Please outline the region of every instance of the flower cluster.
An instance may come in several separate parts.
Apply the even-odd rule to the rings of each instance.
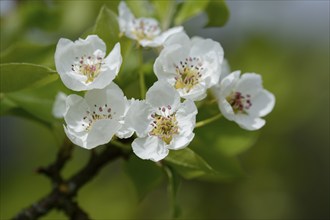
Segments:
[[[106,45],[97,35],[91,35],[84,39],[80,39],[74,42],[63,38],[59,40],[55,54],[55,62],[57,70],[64,84],[70,89],[76,91],[86,91],[83,97],[73,94],[67,96],[61,92],[57,97],[53,109],[54,117],[63,117],[65,122],[64,129],[67,136],[73,143],[86,149],[90,149],[109,142],[113,137],[122,138],[136,137],[132,143],[133,152],[142,159],[157,161],[161,160],[167,156],[170,150],[177,150],[187,147],[194,137],[193,131],[196,123],[197,108],[194,102],[202,100],[207,96],[207,90],[211,90],[218,103],[220,111],[225,118],[235,122],[244,129],[251,130],[259,129],[265,124],[265,120],[261,118],[271,112],[275,103],[274,95],[263,88],[261,76],[254,73],[241,74],[237,71],[231,73],[228,63],[224,58],[224,52],[220,44],[210,39],[205,39],[198,37],[189,38],[182,27],[175,27],[162,32],[156,20],[152,18],[135,18],[125,3],[121,2],[118,9],[119,13],[118,21],[121,33],[134,40],[143,47],[159,47],[160,52],[153,66],[154,72],[158,79],[149,89],[144,100],[127,99],[120,87],[113,82],[121,67],[122,59],[119,42],[115,45],[111,52],[106,57]]]

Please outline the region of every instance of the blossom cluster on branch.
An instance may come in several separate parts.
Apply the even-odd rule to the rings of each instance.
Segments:
[[[162,31],[157,21],[152,18],[136,18],[124,2],[120,2],[118,10],[119,14],[118,20],[121,34],[137,42],[140,47],[158,47],[160,52],[153,65],[154,72],[158,80],[148,89],[143,100],[127,99],[120,87],[113,82],[119,72],[123,59],[121,55],[121,47],[119,42],[115,44],[110,53],[106,57],[106,44],[96,34],[73,42],[67,39],[61,38],[58,43],[55,54],[56,68],[65,86],[74,91],[86,91],[84,97],[74,94],[67,96],[59,94],[55,102],[53,112],[56,117],[63,117],[65,121],[64,129],[67,136],[74,144],[87,149],[91,149],[111,141],[112,137],[123,138],[136,137],[132,144],[133,152],[142,159],[157,161],[164,159],[168,154],[170,150],[177,150],[187,147],[194,137],[194,130],[196,123],[197,108],[194,102],[205,99],[210,89],[218,103],[219,109],[223,116],[229,120],[235,122],[242,128],[248,130],[258,130],[265,124],[265,120],[261,118],[271,112],[275,103],[275,98],[273,94],[263,88],[261,76],[255,73],[246,73],[241,75],[239,70],[231,73],[224,57],[224,51],[219,43],[210,39],[205,39],[198,37],[191,38],[184,32],[183,27],[176,27]]]

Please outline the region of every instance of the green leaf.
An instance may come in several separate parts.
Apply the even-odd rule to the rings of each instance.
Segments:
[[[207,6],[209,2],[209,0],[205,0],[203,1],[185,1],[182,6],[180,10],[178,12],[174,21],[175,25],[179,25],[183,23],[193,17],[204,11],[204,10]]]
[[[176,7],[176,2],[174,1],[165,1],[153,0],[151,1],[155,9],[155,13],[158,20],[160,21],[162,29],[165,30],[169,27],[173,18],[173,14],[175,13]]]
[[[11,92],[16,91],[27,88],[33,85],[39,81],[44,79],[51,74],[56,73],[56,71],[44,66],[34,64],[22,63],[10,63],[8,64],[0,64],[0,92]]]
[[[12,100],[8,99],[4,93],[0,93],[0,115],[4,115],[5,114],[12,109],[16,108],[17,107],[16,102],[15,104]]]
[[[206,27],[220,27],[225,25],[229,18],[229,10],[224,0],[218,0],[216,1],[210,1],[206,8],[206,12],[208,16],[208,22],[206,25]]]
[[[216,172],[202,157],[198,156],[195,152],[188,148],[186,148],[181,150],[175,151],[170,151],[169,155],[165,158],[165,161],[170,165],[181,175],[185,178],[190,179],[198,177],[203,175],[210,174],[216,174]]]
[[[153,189],[159,184],[160,184],[163,177],[163,173],[159,166],[157,166],[154,162],[142,160],[134,156],[133,156],[124,164],[124,168],[126,172],[126,173],[132,181],[135,186],[136,191],[139,199],[140,201]]]
[[[53,123],[56,119],[52,116],[52,109],[55,97],[59,91],[67,91],[60,80],[49,82],[46,86],[42,86],[37,88],[31,88],[5,94],[5,98],[11,101],[15,106],[15,111],[9,113],[16,115],[21,116],[22,111],[16,111],[16,109],[21,110],[29,114],[28,115],[24,114],[24,117],[31,115],[31,119],[37,119],[49,124]],[[48,77],[51,78],[51,76]]]
[[[114,46],[119,40],[119,26],[117,18],[117,15],[111,10],[105,6],[103,6],[100,11],[93,29],[93,34],[96,34],[106,43],[108,52],[111,51]]]
[[[154,12],[152,7],[148,1],[126,1],[126,3],[129,8],[132,12],[133,14],[136,18],[143,17],[150,17],[153,15],[153,11]]]
[[[222,117],[220,120],[201,128],[196,131],[197,140],[199,141],[199,144],[206,143],[210,145],[212,150],[217,152],[225,156],[235,156],[245,151],[251,147],[256,142],[259,135],[259,131],[248,131],[241,128],[233,122],[229,121]]]
[[[177,199],[177,195],[181,182],[181,178],[173,168],[166,166],[164,166],[164,169],[167,175],[168,179],[168,191],[170,199],[170,201],[172,209],[172,217],[175,218],[179,217],[181,212],[181,210]]]
[[[1,63],[22,63],[20,62],[29,63],[34,63],[41,64],[47,66],[54,66],[54,58],[55,46],[54,44],[50,45],[41,45],[33,43],[23,42],[19,42],[15,44],[14,44],[8,48],[0,54],[0,59]]]

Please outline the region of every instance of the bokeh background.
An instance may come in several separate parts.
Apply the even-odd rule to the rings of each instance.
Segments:
[[[181,219],[329,219],[329,187],[330,182],[329,155],[329,1],[268,1],[227,1],[230,12],[230,19],[224,28],[202,28],[206,21],[206,16],[202,14],[185,23],[185,29],[190,36],[196,35],[213,38],[221,43],[233,71],[239,68],[243,72],[257,72],[263,76],[264,86],[275,94],[277,103],[272,113],[266,117],[267,123],[258,135],[258,139],[254,145],[238,156],[245,174],[240,178],[224,182],[211,182],[192,180],[183,180],[178,196],[182,212]],[[57,148],[53,135],[41,125],[32,121],[11,116],[0,117],[1,131],[0,219],[8,219],[20,210],[46,194],[51,189],[48,180],[33,172],[38,166],[47,164],[54,159]],[[1,51],[18,42],[29,42],[47,45],[56,43],[60,37],[76,39],[88,28],[92,26],[103,2],[97,1],[1,1]],[[122,169],[123,161],[117,161],[107,167],[91,182],[79,192],[78,201],[94,219],[169,219],[169,200],[167,196],[165,182],[155,188],[140,202],[137,196],[133,184]],[[76,148],[73,161],[64,172],[67,176],[84,163],[88,156],[85,150]],[[53,210],[45,219],[67,219],[62,213]],[[53,66],[53,59],[46,59],[39,62]],[[49,54],[53,53],[55,48],[49,47]],[[106,2],[111,9],[112,2]]]

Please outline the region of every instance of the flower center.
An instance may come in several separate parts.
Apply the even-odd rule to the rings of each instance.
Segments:
[[[203,65],[200,59],[195,57],[189,57],[182,61],[181,60],[179,64],[174,64],[177,76],[175,78],[176,82],[175,83],[175,88],[178,89],[185,89],[186,92],[188,92],[196,85],[200,82],[200,79],[202,75],[202,71],[204,70]]]
[[[76,61],[72,65],[72,71],[77,72],[75,73],[81,74],[87,77],[85,83],[93,82],[95,78],[99,75],[103,62],[104,53],[103,52],[98,50],[92,55],[87,56],[85,55],[80,57],[76,57]]]
[[[250,95],[248,94],[245,96],[244,96],[239,92],[233,92],[232,94],[227,97],[227,100],[232,107],[235,113],[240,113],[247,114],[247,111],[252,105],[250,98]]]
[[[160,31],[160,29],[158,23],[152,20],[144,19],[134,19],[133,22],[133,28],[132,32],[136,37],[138,41],[146,39],[147,40],[152,40],[157,36],[159,35]]]
[[[163,113],[159,114],[155,113],[150,116],[153,118],[153,123],[152,121],[151,125],[153,128],[149,133],[149,135],[156,136],[162,139],[166,144],[170,144],[174,134],[178,134],[178,123],[176,119],[175,113],[169,115],[169,111],[165,111],[170,110],[170,106],[169,105],[166,109],[166,107],[159,108],[159,110]]]
[[[86,128],[84,129],[87,131],[89,131],[93,125],[94,122],[98,120],[107,119],[112,119],[113,114],[115,114],[115,112],[113,113],[111,113],[112,109],[106,104],[103,106],[94,105],[94,109],[91,113],[91,111],[86,111],[86,115],[83,117],[83,121],[82,126]]]

